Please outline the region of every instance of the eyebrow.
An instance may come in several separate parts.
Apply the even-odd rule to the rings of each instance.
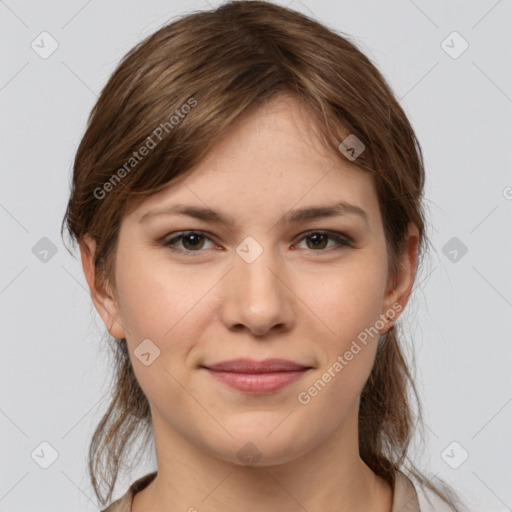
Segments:
[[[369,225],[369,217],[366,211],[356,205],[343,201],[328,205],[311,206],[299,209],[291,210],[283,216],[281,223],[290,224],[295,224],[307,221],[343,215],[356,215],[363,219],[366,224]],[[186,215],[204,221],[219,224],[224,224],[230,227],[234,227],[235,223],[233,219],[211,209],[189,205],[177,204],[176,205],[166,206],[150,210],[141,216],[138,222],[143,223],[156,216],[178,214]]]

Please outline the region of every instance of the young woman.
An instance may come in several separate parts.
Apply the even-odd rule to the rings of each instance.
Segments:
[[[155,442],[158,470],[136,481],[124,495],[106,508],[106,512],[236,511],[420,511],[417,489],[428,488],[452,510],[459,510],[455,500],[405,463],[414,424],[409,395],[415,389],[400,348],[399,318],[408,301],[426,241],[422,205],[424,170],[421,150],[408,119],[379,71],[350,41],[301,14],[270,3],[241,1],[186,16],[159,30],[128,53],[110,79],[93,110],[75,159],[72,190],[64,222],[79,248],[92,299],[112,338],[116,380],[111,404],[93,436],[89,464],[93,487],[103,506],[110,502],[119,469],[129,463],[131,444],[141,436]]]

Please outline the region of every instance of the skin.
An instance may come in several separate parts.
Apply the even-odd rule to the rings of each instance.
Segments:
[[[417,259],[418,231],[411,223],[398,275],[394,279],[387,275],[386,245],[376,190],[371,177],[320,145],[310,112],[292,98],[282,95],[237,121],[202,162],[185,177],[154,195],[130,203],[120,228],[115,264],[115,291],[94,287],[94,241],[87,237],[81,247],[83,267],[95,305],[111,335],[127,340],[134,371],[151,407],[158,466],[158,477],[134,498],[132,512],[194,511],[257,511],[266,510],[322,512],[339,510],[389,512],[392,505],[392,489],[363,463],[358,454],[358,399],[375,359],[377,335],[306,405],[296,399],[326,372],[365,328],[372,326],[395,304],[405,307],[412,288]],[[240,357],[289,359],[313,367],[302,378],[271,394],[249,395],[220,383],[199,366]],[[368,225],[357,215],[344,215],[287,225],[278,223],[289,210],[342,200],[361,206],[368,214]],[[150,210],[178,202],[212,209],[235,219],[233,228],[181,215],[160,215],[140,223],[139,219]],[[250,264],[235,251],[248,235],[254,238],[264,251]],[[148,337],[161,352],[147,367],[133,353],[139,344]],[[158,243],[186,230],[202,230],[206,238],[177,240],[173,246],[193,255],[180,254]],[[330,230],[353,238],[352,246],[338,245],[334,238],[320,238],[316,246],[310,230]],[[250,441],[262,456],[254,466],[245,465],[236,453]],[[398,318],[398,314],[378,330],[384,334]]]

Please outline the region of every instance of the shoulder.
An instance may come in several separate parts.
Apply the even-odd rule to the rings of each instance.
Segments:
[[[423,512],[421,511],[416,490],[412,482],[404,473],[397,471],[395,474],[395,478],[393,496],[392,512]]]
[[[155,471],[144,476],[140,478],[133,482],[125,494],[118,499],[112,503],[105,509],[99,512],[131,512],[131,507],[134,495],[138,492],[143,489],[147,486],[153,481],[156,476],[157,472]]]
[[[395,478],[393,504],[392,512],[450,512],[449,507],[434,497],[432,493],[428,493],[420,489],[421,492],[417,493],[417,487],[402,471],[396,471]],[[157,472],[155,471],[144,476],[133,482],[125,494],[100,512],[131,512],[131,506],[134,495],[152,482],[156,476]]]
[[[403,512],[453,512],[453,510],[447,503],[442,500],[433,492],[425,488],[412,478],[397,470],[395,477],[394,498],[392,512],[398,511]]]

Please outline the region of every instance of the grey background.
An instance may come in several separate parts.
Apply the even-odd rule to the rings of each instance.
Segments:
[[[468,499],[474,510],[490,512],[512,510],[511,462],[512,382],[510,367],[512,352],[512,180],[510,148],[512,131],[511,1],[343,1],[307,0],[282,3],[305,13],[346,34],[366,52],[393,86],[419,137],[426,158],[429,231],[435,250],[420,274],[419,285],[401,321],[413,332],[418,382],[425,409],[426,441],[420,464],[448,481]],[[98,511],[86,471],[87,445],[106,405],[104,398],[110,377],[107,354],[102,342],[103,324],[91,304],[78,256],[74,260],[64,248],[59,231],[68,196],[71,165],[90,110],[118,61],[136,43],[180,13],[210,7],[203,1],[37,1],[0,0],[1,67],[0,86],[1,173],[0,200],[1,251],[0,294],[2,344],[0,418],[1,448],[0,511]],[[131,474],[123,474],[115,496],[124,493],[128,484],[154,468],[151,456]],[[45,60],[31,48],[32,42],[48,50],[51,42],[44,30],[58,42],[58,49]],[[52,448],[40,444],[47,441],[59,456],[46,470],[39,466],[51,462]],[[456,30],[470,46],[458,56],[464,42],[451,33]],[[460,465],[466,451],[470,456]]]

